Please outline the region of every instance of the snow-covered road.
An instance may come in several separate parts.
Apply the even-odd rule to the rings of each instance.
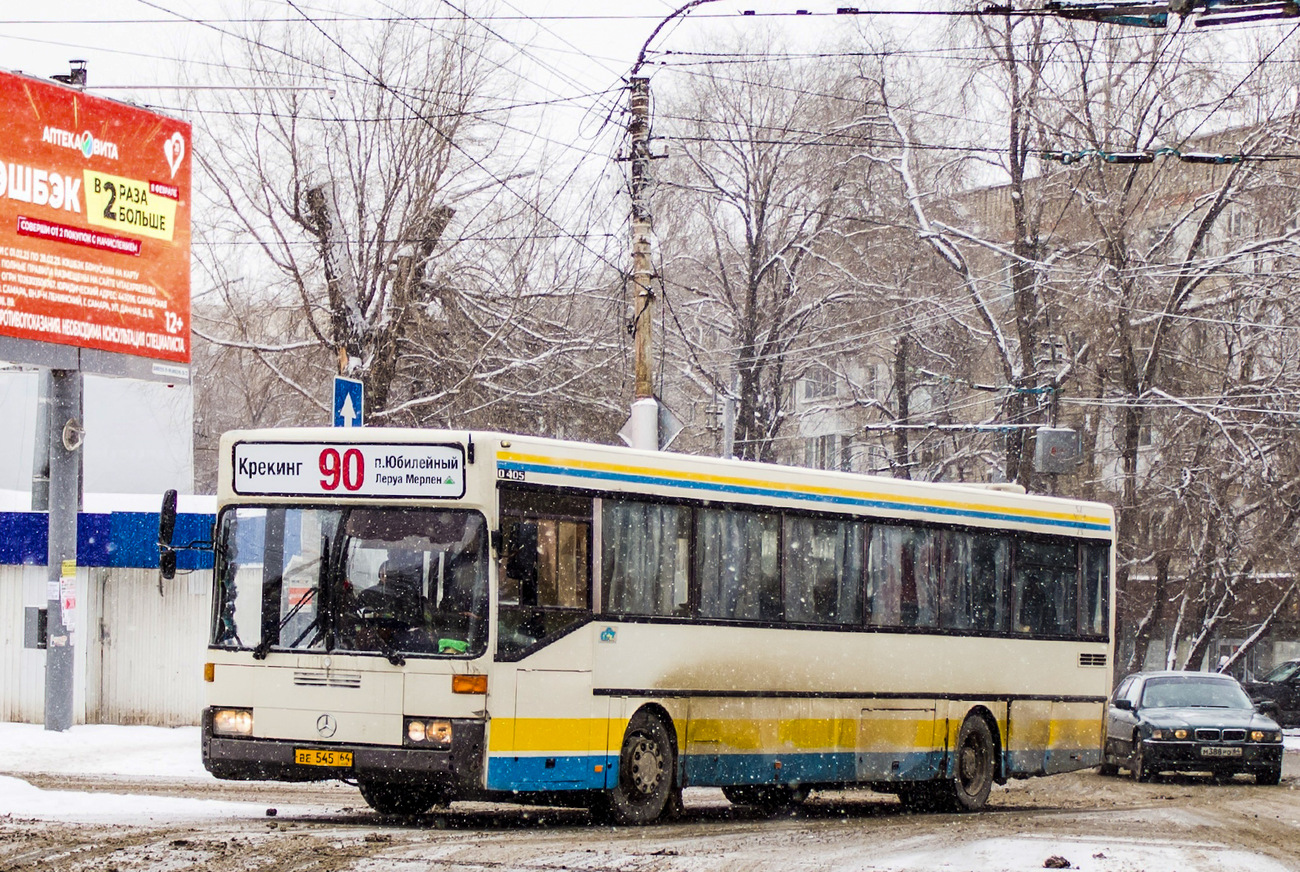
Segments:
[[[1088,772],[1022,782],[995,791],[989,811],[979,815],[906,815],[891,797],[867,793],[819,796],[793,815],[769,819],[731,808],[718,791],[689,790],[683,821],[635,831],[593,826],[579,810],[542,812],[506,806],[457,804],[452,811],[408,821],[374,816],[347,787],[233,785],[213,780],[201,766],[197,728],[78,726],[64,733],[48,732],[38,725],[0,724],[0,869],[82,870],[241,867],[255,859],[264,871],[297,868],[427,870],[577,869],[655,872],[753,869],[1004,872],[1039,869],[1053,856],[1089,872],[1300,872],[1300,731],[1288,734],[1288,779],[1280,788],[1258,788],[1245,779],[1226,786],[1188,777],[1137,784]],[[330,862],[302,862],[316,853]]]

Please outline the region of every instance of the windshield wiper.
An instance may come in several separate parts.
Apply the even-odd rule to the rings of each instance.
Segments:
[[[397,648],[381,637],[378,637],[378,644],[380,653],[384,655],[393,666],[404,666],[406,661],[403,655]]]
[[[301,610],[313,600],[319,588],[313,586],[302,598],[280,621],[276,633],[276,637]],[[267,657],[273,644],[270,635],[262,639],[252,652],[252,656],[257,660],[262,660]],[[301,635],[288,647],[296,648],[311,631],[318,626],[320,619],[319,611]],[[312,641],[316,641],[314,636]]]

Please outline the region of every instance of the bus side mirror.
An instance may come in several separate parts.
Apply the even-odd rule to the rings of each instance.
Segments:
[[[159,548],[171,548],[177,517],[177,491],[172,488],[164,492],[160,513],[159,526]]]
[[[175,577],[177,562],[177,553],[172,545],[177,517],[177,490],[169,489],[164,494],[160,511],[158,544],[159,550],[159,568],[161,577],[169,580]]]
[[[175,577],[177,566],[177,552],[173,549],[167,548],[160,551],[159,564],[159,568],[162,578],[170,580]]]

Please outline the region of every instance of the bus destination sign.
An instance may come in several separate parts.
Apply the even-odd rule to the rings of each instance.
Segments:
[[[260,443],[238,442],[233,447],[233,491],[245,495],[456,499],[465,495],[464,450],[460,445],[423,445],[380,443]]]

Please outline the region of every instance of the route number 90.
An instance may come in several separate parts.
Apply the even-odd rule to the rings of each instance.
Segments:
[[[345,490],[355,492],[363,486],[365,474],[364,467],[364,457],[361,451],[355,448],[346,450],[341,456],[339,450],[332,448],[326,448],[321,451],[319,459],[319,469],[322,476],[321,487],[328,491],[335,491],[341,484]]]

